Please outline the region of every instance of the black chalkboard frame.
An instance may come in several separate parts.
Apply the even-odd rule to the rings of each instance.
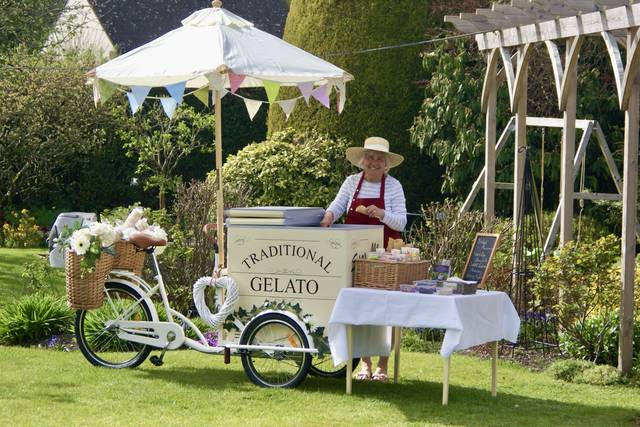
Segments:
[[[481,280],[477,285],[480,288],[482,288],[490,271],[492,267],[492,262],[499,242],[500,234],[486,233],[477,233],[470,251],[463,271],[462,276],[464,278],[468,266],[470,262],[476,246],[478,239],[482,237],[495,237],[495,242],[493,247],[486,267]]]

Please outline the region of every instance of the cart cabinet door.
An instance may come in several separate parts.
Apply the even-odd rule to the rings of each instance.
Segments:
[[[241,226],[228,226],[228,263],[229,273],[237,282],[240,292],[239,306],[248,311],[254,306],[261,306],[267,301],[284,301],[291,304],[300,304],[302,315],[311,314],[313,326],[327,326],[334,302],[341,288],[351,286],[352,278],[353,259],[364,254],[373,247],[382,245],[382,227],[372,226],[342,225],[329,228],[313,227],[287,227]]]

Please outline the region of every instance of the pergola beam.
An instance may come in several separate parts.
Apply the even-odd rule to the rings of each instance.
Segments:
[[[479,50],[484,50],[502,47],[513,47],[528,43],[533,43],[575,37],[581,35],[591,35],[609,31],[621,30],[631,27],[640,23],[640,3],[627,6],[612,7],[578,15],[557,18],[546,13],[548,19],[516,27],[507,28],[475,35]],[[535,12],[535,7],[530,2],[531,6],[526,6],[523,11],[530,14],[538,13],[539,17],[545,17],[544,13]],[[609,2],[614,5],[622,2]],[[528,2],[522,0],[517,4]]]

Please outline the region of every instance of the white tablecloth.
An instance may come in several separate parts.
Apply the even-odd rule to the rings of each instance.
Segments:
[[[328,334],[332,356],[335,366],[348,360],[347,336],[346,325],[355,325],[352,335],[353,357],[389,355],[391,346],[390,331],[385,326],[440,328],[446,330],[440,353],[442,357],[448,357],[455,351],[486,343],[503,339],[516,342],[519,330],[520,320],[516,311],[508,296],[502,292],[479,291],[473,295],[458,295],[446,296],[419,294],[356,288],[343,288],[339,294],[329,321]],[[359,325],[371,325],[366,328]]]

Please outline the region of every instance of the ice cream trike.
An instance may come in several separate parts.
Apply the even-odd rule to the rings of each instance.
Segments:
[[[301,383],[309,373],[327,377],[345,377],[345,366],[334,367],[324,333],[336,298],[341,288],[351,286],[353,259],[382,244],[382,227],[362,225],[336,225],[330,228],[241,225],[229,225],[227,229],[228,275],[201,278],[194,285],[194,300],[201,318],[217,331],[217,342],[208,339],[190,318],[171,308],[154,248],[166,242],[144,235],[131,236],[130,242],[150,256],[155,276],[155,283],[149,283],[131,271],[115,270],[110,272],[104,288],[105,302],[99,309],[76,311],[75,331],[78,344],[84,356],[94,365],[116,368],[135,367],[147,359],[153,349],[162,352],[149,358],[154,365],[162,365],[165,352],[185,347],[205,353],[223,355],[226,364],[233,355],[240,356],[244,370],[251,381],[263,387],[293,387]],[[205,301],[205,289],[209,286],[225,290],[216,293],[215,310],[210,311]],[[195,339],[187,337],[189,329],[195,335]]]

